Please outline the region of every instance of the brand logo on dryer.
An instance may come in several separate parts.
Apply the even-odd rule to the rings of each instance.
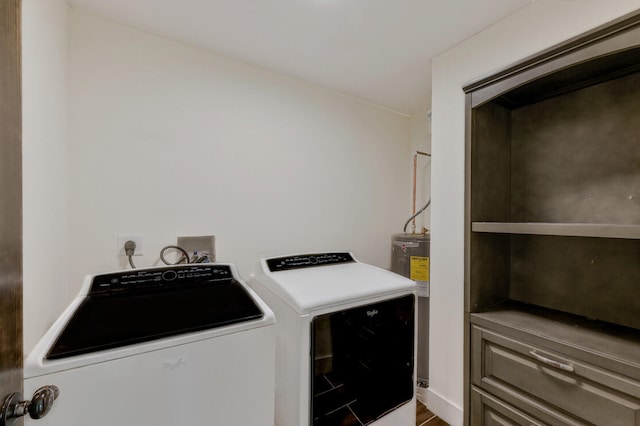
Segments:
[[[377,309],[373,309],[373,310],[366,311],[366,315],[370,318],[372,318],[380,313],[379,312]]]

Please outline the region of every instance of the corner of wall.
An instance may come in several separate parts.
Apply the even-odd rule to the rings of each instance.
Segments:
[[[427,153],[431,153],[431,124],[430,111],[421,111],[411,116],[411,143],[410,147],[411,151],[410,167],[413,168],[413,157],[417,151]],[[417,160],[416,175],[416,211],[423,207],[431,197],[431,157],[418,156]],[[429,207],[421,215],[416,218],[416,230],[420,231],[423,228],[430,228],[431,216]],[[413,207],[413,202],[411,201],[411,210]],[[414,185],[412,181],[410,188]]]

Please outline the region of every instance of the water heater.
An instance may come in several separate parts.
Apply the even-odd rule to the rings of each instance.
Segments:
[[[403,233],[392,236],[392,249],[391,270],[415,281],[417,285],[418,303],[418,322],[417,326],[418,340],[417,373],[418,387],[428,387],[429,341],[429,281],[430,249],[430,237],[429,233],[419,234]]]

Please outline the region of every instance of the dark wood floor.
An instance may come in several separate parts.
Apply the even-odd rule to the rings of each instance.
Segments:
[[[418,401],[417,403],[416,416],[416,425],[419,426],[449,426],[449,425],[430,411],[429,411],[425,405]]]

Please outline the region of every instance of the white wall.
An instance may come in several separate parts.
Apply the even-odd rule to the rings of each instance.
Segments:
[[[23,287],[24,331],[24,349],[27,353],[51,324],[68,300],[67,286],[68,282],[68,198],[67,101],[66,73],[67,59],[67,6],[65,0],[22,0],[22,44],[23,162],[23,231],[24,283]]]
[[[491,27],[436,58],[433,63],[432,144],[434,159],[432,174],[432,260],[431,291],[430,380],[428,399],[430,409],[454,426],[462,424],[463,391],[463,281],[464,243],[463,239],[464,219],[464,132],[465,106],[462,88],[468,82],[489,74],[526,57],[640,7],[640,0],[603,1],[599,0],[538,0],[526,8]]]
[[[116,234],[144,234],[146,255],[135,259],[141,265],[158,264],[158,250],[179,235],[216,234],[219,259],[236,263],[246,278],[259,256],[311,250],[352,250],[364,261],[388,267],[390,235],[398,231],[408,214],[411,119],[308,84],[123,26],[68,8],[64,0],[23,0],[24,310],[24,350],[28,352],[77,292],[84,274],[127,267],[123,258],[116,257]]]
[[[361,260],[384,267],[390,266],[390,235],[398,230],[407,216],[411,124],[410,118],[271,72],[137,30],[73,9],[70,16],[70,242],[73,255],[69,286],[76,291],[84,274],[126,267],[126,258],[116,256],[116,234],[143,234],[145,255],[134,259],[141,266],[158,264],[158,253],[163,246],[176,243],[176,236],[216,234],[218,261],[235,262],[246,279],[259,257],[294,252],[325,250],[352,250]]]

